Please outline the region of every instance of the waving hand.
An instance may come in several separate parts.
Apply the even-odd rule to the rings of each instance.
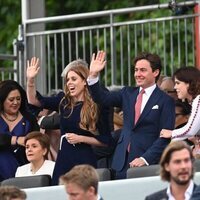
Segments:
[[[39,65],[39,59],[35,57],[34,57],[30,60],[32,61],[27,61],[27,78],[28,80],[33,79],[36,77],[38,73],[40,68]]]
[[[95,54],[92,55],[92,59],[90,65],[90,77],[93,78],[97,77],[99,72],[104,69],[106,63],[105,58],[106,53],[103,51],[98,51],[96,56]]]

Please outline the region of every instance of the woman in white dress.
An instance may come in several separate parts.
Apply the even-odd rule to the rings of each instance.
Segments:
[[[25,138],[25,142],[26,154],[27,160],[31,163],[26,164],[22,166],[18,167],[16,172],[15,177],[29,176],[36,175],[43,175],[47,174],[52,176],[54,168],[55,162],[46,159],[49,152],[50,147],[50,143],[48,135],[40,133],[39,131],[33,131],[35,132],[30,132]]]
[[[175,72],[173,76],[175,82],[175,86],[174,87],[177,93],[178,98],[182,100],[187,101],[191,104],[192,107],[190,116],[186,125],[180,128],[173,130],[162,129],[160,133],[160,137],[168,138],[172,138],[172,140],[183,140],[188,138],[189,137],[200,134],[200,72],[197,68],[193,67],[182,67]]]

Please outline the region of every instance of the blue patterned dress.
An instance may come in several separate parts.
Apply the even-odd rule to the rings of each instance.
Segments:
[[[0,148],[0,181],[13,177],[15,177],[15,174],[17,167],[27,163],[27,162],[25,154],[25,148],[19,145],[9,145],[1,147]],[[1,116],[0,119],[0,134],[7,134],[11,136],[18,136],[18,137],[27,135],[27,133],[34,129],[33,128],[32,122],[31,122],[27,119],[23,117],[17,124],[13,129],[12,131],[9,131],[9,128],[7,124]],[[37,127],[36,123],[34,127]],[[35,130],[37,129],[39,128],[35,128]]]

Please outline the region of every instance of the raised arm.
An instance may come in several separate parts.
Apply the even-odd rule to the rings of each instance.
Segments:
[[[35,77],[36,77],[38,73],[40,68],[39,65],[39,59],[35,57],[34,57],[30,60],[32,61],[27,61],[27,95],[28,101],[29,103],[34,105],[36,106],[40,106],[40,102],[38,100],[36,96],[36,90],[35,81]]]
[[[97,55],[93,54],[92,57],[91,61],[90,66],[89,78],[94,78],[98,77],[99,72],[103,70],[105,66],[106,63],[105,58],[106,53],[103,51],[99,51],[98,50]]]

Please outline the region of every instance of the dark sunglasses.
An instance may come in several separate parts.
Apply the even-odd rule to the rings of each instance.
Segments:
[[[184,115],[186,114],[180,113],[176,113],[175,116]]]
[[[168,93],[176,93],[176,91],[174,90],[168,90],[164,92]]]

